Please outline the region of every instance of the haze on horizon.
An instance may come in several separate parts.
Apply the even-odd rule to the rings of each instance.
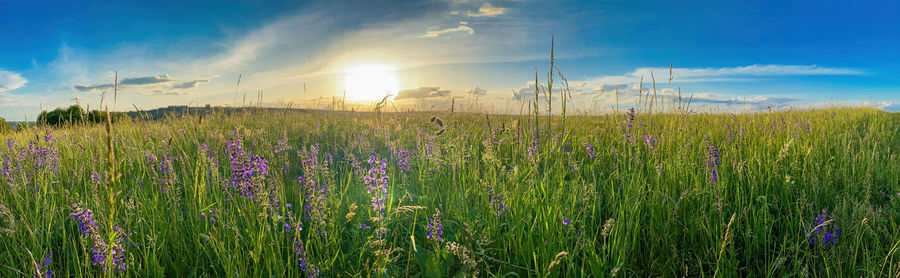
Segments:
[[[577,112],[609,109],[615,102],[618,89],[621,107],[635,102],[639,88],[650,89],[651,71],[659,93],[693,95],[693,106],[724,111],[754,111],[771,107],[802,107],[829,103],[864,104],[891,111],[900,111],[900,22],[896,15],[900,2],[860,1],[853,3],[824,3],[816,1],[749,3],[688,3],[676,1],[480,1],[474,0],[396,1],[317,1],[141,2],[60,1],[42,2],[4,1],[0,12],[0,117],[12,120],[34,119],[42,111],[77,103],[98,107],[103,97],[111,105],[113,76],[118,72],[117,110],[146,109],[170,105],[241,105],[244,95],[255,104],[258,92],[262,90],[263,106],[273,107],[292,102],[295,107],[327,108],[333,97],[347,96],[353,107],[363,108],[389,93],[397,106],[425,110],[446,108],[453,99],[460,107],[471,107],[494,112],[519,111],[519,102],[533,97],[535,69],[545,83],[552,37],[555,45],[556,65],[566,77],[573,97],[570,108]],[[667,81],[670,64],[674,75],[670,86]]]

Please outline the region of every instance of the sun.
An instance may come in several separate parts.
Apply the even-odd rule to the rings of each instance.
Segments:
[[[348,99],[352,101],[375,101],[383,99],[386,95],[396,95],[398,91],[399,85],[398,79],[394,72],[395,68],[385,65],[359,65],[349,68],[345,71],[344,86]]]

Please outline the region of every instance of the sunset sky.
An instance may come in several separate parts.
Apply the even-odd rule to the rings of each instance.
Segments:
[[[454,97],[459,105],[471,107],[477,97],[480,109],[498,112],[519,111],[515,91],[523,102],[533,95],[535,68],[543,84],[548,70],[551,37],[555,38],[557,67],[567,77],[577,111],[599,111],[615,105],[615,88],[620,90],[620,105],[627,106],[635,97],[642,75],[647,90],[652,70],[660,94],[667,94],[668,65],[675,67],[671,88],[693,96],[694,106],[723,111],[752,111],[769,107],[802,107],[827,103],[864,104],[895,111],[900,108],[900,1],[856,1],[850,4],[825,1],[773,1],[769,3],[718,1],[498,1],[452,0],[409,2],[381,1],[245,1],[228,3],[192,1],[93,2],[89,1],[0,1],[0,116],[10,120],[33,120],[40,111],[78,103],[98,108],[104,91],[110,107],[115,70],[120,81],[116,110],[150,109],[170,105],[240,105],[244,95],[255,104],[258,90],[262,90],[263,106],[286,105],[327,108],[334,96],[346,95],[361,110],[389,91],[398,107],[441,110]]]

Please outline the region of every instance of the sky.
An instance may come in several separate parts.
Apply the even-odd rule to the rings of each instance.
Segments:
[[[555,59],[553,109],[559,111],[562,80],[568,81],[570,111],[574,113],[600,113],[637,105],[639,93],[652,93],[654,79],[659,97],[692,96],[692,108],[714,111],[757,111],[772,107],[786,109],[834,104],[871,106],[891,111],[900,111],[900,1],[594,1],[480,1],[476,0],[384,1],[0,1],[0,116],[13,121],[32,120],[42,111],[75,104],[121,111],[179,105],[333,108],[335,100],[347,96],[342,108],[363,110],[387,94],[396,109],[439,110],[453,104],[462,109],[517,114],[534,96],[536,70],[539,87],[546,91],[552,39]]]

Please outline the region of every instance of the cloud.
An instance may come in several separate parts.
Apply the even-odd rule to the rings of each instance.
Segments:
[[[91,92],[99,90],[105,90],[110,89],[114,87],[113,84],[99,84],[97,85],[74,85],[72,88],[77,91],[82,92]]]
[[[866,101],[861,105],[877,108],[885,111],[892,112],[900,112],[900,103],[896,103],[887,101]]]
[[[453,28],[449,28],[441,30],[436,30],[428,31],[423,35],[419,37],[426,38],[438,37],[444,34],[458,32],[465,32],[469,35],[475,34],[474,33],[474,29],[468,26],[464,25],[460,25],[460,26]]]
[[[150,85],[163,83],[175,80],[171,79],[168,74],[163,74],[162,75],[139,77],[125,78],[117,84],[121,87],[136,86]],[[111,83],[104,83],[106,84],[84,85],[74,85],[72,88],[77,91],[82,92],[91,92],[99,90],[105,90],[112,89],[115,85]]]
[[[214,77],[210,78],[200,78],[190,81],[178,84],[172,86],[173,89],[189,89],[196,88],[201,84],[207,84],[211,82]]]
[[[481,96],[486,95],[487,91],[486,89],[483,89],[479,87],[474,88],[474,89],[467,91],[467,94],[472,95]]]
[[[172,80],[167,73],[162,75],[144,77],[126,78],[119,82],[119,85],[145,85],[162,83],[170,81],[174,81]]]
[[[0,91],[0,107],[18,107],[25,106],[24,97],[16,95],[13,95],[3,91]]]
[[[513,89],[513,95],[511,99],[517,101],[530,102],[534,101],[535,97],[535,89],[536,91],[534,80],[530,80],[526,82],[526,86],[518,89]],[[546,84],[540,84],[539,93],[537,98],[541,101],[547,101]],[[559,98],[553,95],[552,100],[556,100]]]
[[[691,101],[692,103],[705,104],[742,105],[771,106],[776,107],[784,106],[803,100],[798,98],[784,97],[753,96],[741,97],[728,96],[715,93],[694,93]]]
[[[796,76],[829,75],[862,75],[866,73],[858,69],[822,67],[815,65],[747,65],[747,66],[712,68],[672,68],[673,82],[687,83],[692,82],[726,82],[753,81],[763,77]],[[627,74],[601,77],[593,79],[594,83],[600,84],[623,83],[638,83],[643,76],[644,83],[649,83],[654,76],[657,83],[668,82],[669,68],[661,67],[646,67],[637,69]]]
[[[477,12],[468,11],[468,15],[472,17],[492,17],[504,14],[506,8],[494,6],[488,3],[486,3],[480,7]]]
[[[0,68],[0,92],[3,92],[23,87],[27,82],[27,80],[17,73],[13,72],[5,71]]]
[[[209,84],[216,76],[205,78],[199,78],[189,81],[172,85],[169,84],[177,80],[172,78],[167,74],[161,74],[163,75],[126,78],[118,83],[119,88],[136,87],[154,87],[158,89],[150,91],[154,94],[169,93],[168,91],[164,91],[160,88],[176,90],[183,89],[191,89],[196,88],[201,84]],[[76,85],[71,88],[79,92],[92,92],[102,90],[108,90],[113,88],[115,84],[109,83],[104,84],[86,85]]]
[[[451,92],[448,90],[442,90],[438,87],[420,87],[413,89],[407,89],[399,91],[396,97],[394,97],[394,100],[409,99],[420,99],[436,97],[441,97],[448,96]]]

